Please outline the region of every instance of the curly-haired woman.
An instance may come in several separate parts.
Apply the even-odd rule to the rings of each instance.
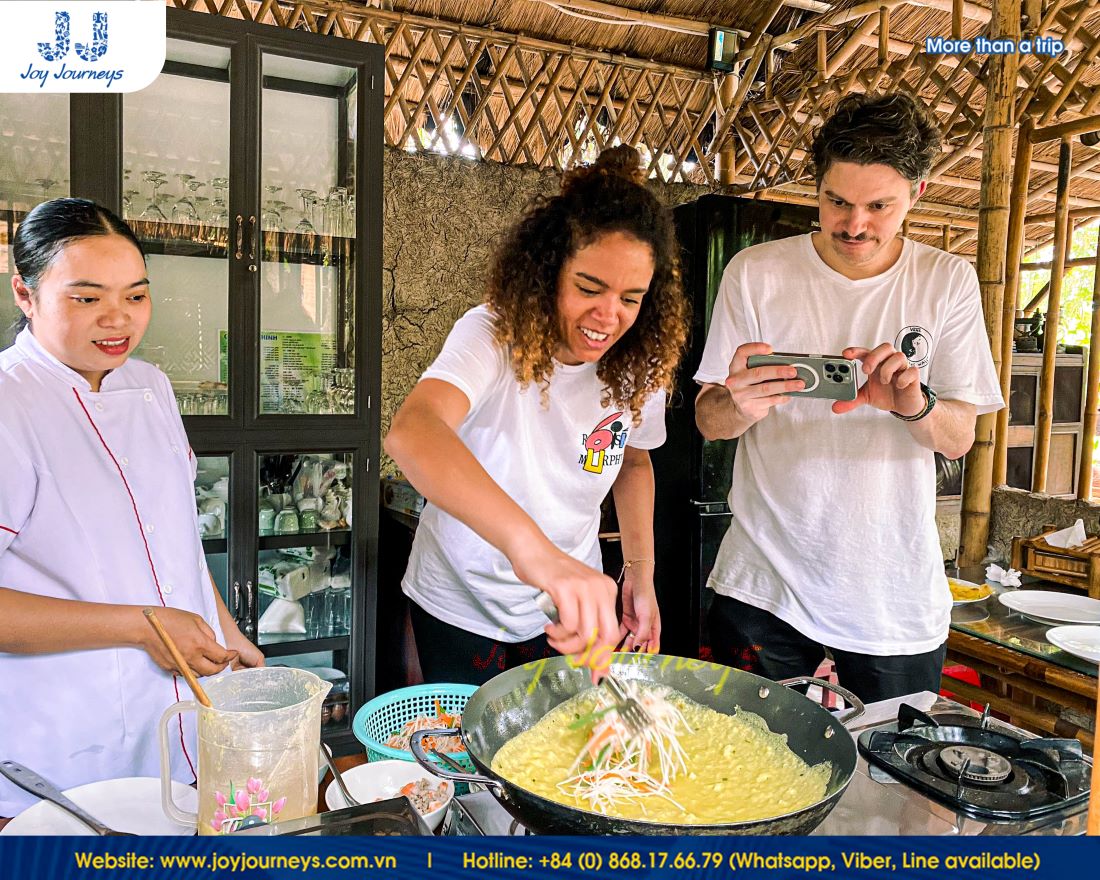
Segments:
[[[384,448],[427,499],[402,587],[413,603],[412,621],[425,679],[481,683],[506,668],[548,655],[550,648],[595,659],[626,635],[626,649],[658,650],[661,629],[653,582],[653,475],[648,451],[665,441],[663,409],[687,333],[687,308],[681,289],[676,238],[670,216],[647,187],[636,150],[623,146],[605,151],[594,165],[565,174],[558,196],[536,199],[506,236],[492,263],[486,303],[470,310],[456,324],[438,356],[395,416]],[[622,623],[616,617],[617,584],[602,573],[597,536],[601,501],[613,490],[625,561]],[[559,608],[560,622],[551,626],[533,601],[541,589]]]

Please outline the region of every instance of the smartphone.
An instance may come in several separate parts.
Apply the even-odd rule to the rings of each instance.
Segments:
[[[849,401],[855,399],[857,392],[857,361],[847,359],[840,356],[808,355],[777,352],[770,355],[751,355],[746,362],[749,368],[772,365],[787,365],[796,367],[797,377],[805,382],[805,390],[784,392],[793,396]]]

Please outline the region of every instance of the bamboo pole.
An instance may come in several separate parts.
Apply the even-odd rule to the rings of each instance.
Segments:
[[[741,106],[745,100],[759,68],[771,47],[771,38],[765,35],[760,40],[753,51],[747,64],[745,64],[739,73],[736,85],[736,91],[731,100],[723,106],[723,114],[717,126],[712,145],[721,146],[740,110]],[[726,79],[734,76],[730,73]]]
[[[1080,463],[1078,478],[1077,497],[1088,502],[1092,497],[1093,441],[1096,432],[1097,420],[1097,405],[1100,388],[1100,351],[1097,343],[1100,339],[1100,236],[1098,242],[1095,258],[1095,270],[1093,287],[1092,314],[1088,354],[1086,396],[1081,438]],[[1100,726],[1096,731],[1100,735]]]
[[[1065,259],[1068,246],[1068,205],[1067,196],[1072,155],[1072,142],[1067,138],[1062,140],[1059,159],[1058,199],[1056,211],[1054,254],[1044,336],[1043,359],[1039,390],[1039,410],[1035,441],[1035,453],[1032,486],[1032,492],[1044,492],[1046,486],[1053,412],[1054,375],[1060,308],[1060,301]]]
[[[1054,265],[1054,260],[1044,261],[1022,262],[1020,266],[1021,271],[1044,271],[1052,269]],[[1064,270],[1094,265],[1094,257],[1079,257],[1077,258],[1065,258],[1063,266]]]
[[[1089,207],[1085,208],[1071,209],[1069,213],[1069,219],[1073,221],[1085,218],[1089,218],[1100,217],[1100,208],[1094,208]],[[1045,212],[1047,213],[1030,214],[1025,217],[1025,224],[1048,224],[1052,222],[1056,219],[1056,212]]]
[[[1032,133],[1031,138],[1033,143],[1039,143],[1052,140],[1068,138],[1080,134],[1100,130],[1100,115],[1094,115],[1079,119],[1044,127],[1036,128]]]
[[[1008,404],[1011,391],[1011,373],[1015,314],[1018,302],[1021,272],[1020,257],[1023,245],[1030,167],[1034,147],[1029,137],[1034,124],[1031,117],[1025,117],[1018,130],[1011,195],[1011,202],[1006,259],[1006,272],[1000,344],[999,375],[1002,398]],[[1004,485],[1007,481],[1007,441],[1009,417],[1009,408],[1007,405],[996,413],[996,429],[992,485]]]
[[[983,127],[984,143],[977,257],[977,270],[988,341],[996,359],[999,352],[1005,280],[1005,267],[1008,231],[1015,86],[1019,56],[1010,54],[989,57],[985,115]],[[980,564],[987,552],[990,506],[992,490],[995,414],[989,413],[977,417],[975,427],[975,441],[967,455],[964,470],[958,566]],[[1020,21],[1018,0],[994,0],[989,27],[990,39],[1019,39]]]
[[[735,150],[732,138],[717,155],[717,176],[720,183],[728,185],[734,183]],[[740,84],[738,75],[730,73],[721,80],[720,89],[720,102],[722,107],[723,119],[732,107],[735,95],[738,90]]]
[[[890,30],[890,7],[882,6],[879,11],[878,55],[877,59],[880,67],[889,62]]]

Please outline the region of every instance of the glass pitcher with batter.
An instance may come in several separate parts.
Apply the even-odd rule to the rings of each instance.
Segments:
[[[161,718],[160,731],[163,809],[177,823],[196,826],[198,834],[227,834],[258,821],[271,823],[316,813],[321,706],[332,685],[306,670],[277,667],[244,670],[203,682],[212,707],[204,707],[194,701],[181,701],[168,708]],[[169,724],[176,715],[188,711],[198,712],[198,813],[181,810],[173,800],[169,759]]]

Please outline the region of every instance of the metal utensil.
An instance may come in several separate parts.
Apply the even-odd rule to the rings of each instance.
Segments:
[[[58,788],[43,777],[23,765],[10,761],[0,761],[0,773],[13,783],[26,791],[63,809],[85,824],[99,836],[138,836],[132,833],[120,831],[110,828],[97,820],[63,794]]]
[[[352,796],[343,779],[341,772],[337,767],[333,758],[331,750],[327,743],[321,742],[320,749],[323,759],[329,770],[332,774],[337,785],[348,806],[360,806],[360,802]]]
[[[549,618],[552,623],[556,623],[560,622],[560,616],[556,605],[551,597],[546,592],[540,592],[534,601],[539,610]],[[635,634],[631,632],[627,632],[618,643],[613,653],[620,652],[626,641]],[[634,650],[638,651],[637,645]]]
[[[608,672],[599,683],[612,694],[615,710],[624,723],[630,738],[644,736],[655,723],[653,717],[638,700],[631,696],[623,685],[615,676]],[[549,594],[541,591],[535,600],[537,606],[554,624],[559,621],[558,609]],[[617,652],[631,635],[627,633],[616,648]]]

